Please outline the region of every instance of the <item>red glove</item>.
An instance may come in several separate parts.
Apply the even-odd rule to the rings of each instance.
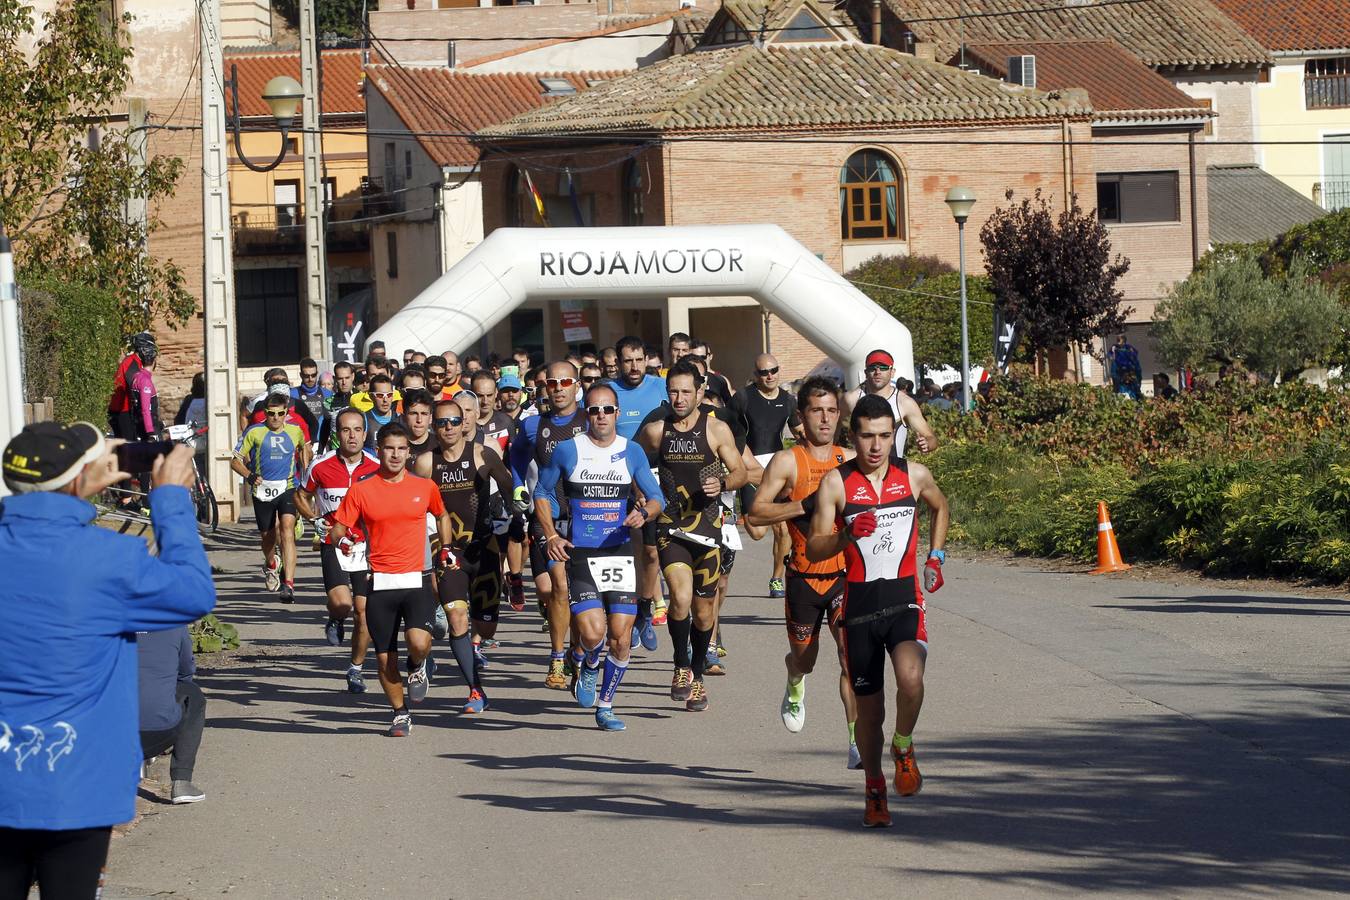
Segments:
[[[354,548],[357,542],[348,534],[343,536],[337,543],[338,550],[345,555],[350,555]]]
[[[926,562],[923,580],[925,591],[929,593],[935,592],[943,586],[944,582],[941,563],[937,558],[930,557]]]
[[[444,547],[437,553],[436,560],[436,565],[438,569],[445,570],[457,570],[461,567],[460,560],[452,548]]]
[[[848,525],[848,529],[851,536],[855,540],[871,536],[876,530],[878,524],[875,512],[870,509],[855,516]]]

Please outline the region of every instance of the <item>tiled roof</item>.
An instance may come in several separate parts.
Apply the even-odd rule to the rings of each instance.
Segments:
[[[578,133],[762,130],[864,130],[896,125],[1031,120],[1091,114],[1084,94],[1064,97],[1005,84],[874,45],[832,44],[741,46],[675,56],[598,86],[582,95],[526,113],[481,133],[490,136]]]
[[[227,52],[224,57],[226,77],[232,63],[238,68],[240,115],[244,117],[272,117],[271,109],[261,97],[265,84],[276,75],[288,75],[300,81],[299,51],[267,51],[263,52]],[[361,52],[356,50],[328,50],[322,52],[323,94],[322,108],[325,115],[364,115],[365,103],[362,91]]]
[[[453,132],[467,134],[552,102],[553,98],[547,97],[540,79],[563,79],[584,95],[590,83],[618,77],[620,72],[500,73],[475,74],[439,67],[400,67],[389,65],[374,65],[367,68],[369,86],[379,91],[411,132]],[[478,161],[479,152],[466,137],[421,135],[417,139],[436,164],[446,166],[469,166]]]
[[[457,67],[464,69],[552,46],[590,38],[603,37],[653,25],[673,19],[685,18],[685,14],[680,11],[652,16],[613,16],[607,17],[610,21],[604,26],[590,31],[571,34],[566,37],[535,41],[494,54],[475,58]]]
[[[805,6],[818,19],[844,33],[857,36],[856,29],[848,17],[815,0],[741,0],[722,0],[721,7],[740,27],[753,35],[761,27],[765,30],[768,39],[791,40],[792,32],[777,33],[779,29],[787,27],[798,11]]]
[[[1295,225],[1309,222],[1326,214],[1321,207],[1255,165],[1210,165],[1207,171],[1210,242],[1214,244],[1231,243],[1246,243],[1272,239]]]
[[[1258,43],[1207,0],[1152,0],[1098,5],[1094,0],[933,0],[881,0],[891,14],[908,25],[919,41],[938,43],[938,58],[945,59],[957,52],[962,38],[962,22],[958,17],[964,14],[964,40],[968,43],[985,43],[1075,39],[1116,39],[1144,63],[1149,66],[1250,64],[1267,61],[1268,54]],[[844,0],[856,22],[868,21],[871,0]]]
[[[1212,0],[1215,4],[1242,27],[1268,50],[1277,51],[1318,50],[1350,48],[1350,5],[1344,0]]]
[[[1205,114],[1195,100],[1141,62],[1116,42],[1109,40],[974,44],[966,45],[965,60],[984,74],[1000,78],[1006,77],[1008,57],[1029,54],[1035,56],[1037,87],[1042,90],[1081,88],[1087,91],[1097,118],[1158,118],[1184,115],[1193,116]]]
[[[674,20],[673,25],[673,31],[679,52],[690,52],[698,46],[713,16],[713,11],[696,7],[686,9],[684,15]]]

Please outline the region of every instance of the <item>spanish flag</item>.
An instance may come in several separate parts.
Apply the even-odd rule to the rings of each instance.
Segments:
[[[528,170],[522,169],[526,182],[527,186],[535,204],[537,220],[543,227],[550,227],[544,203],[542,196],[535,186],[529,174]]]

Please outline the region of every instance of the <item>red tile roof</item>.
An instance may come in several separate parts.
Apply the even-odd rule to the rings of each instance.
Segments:
[[[1274,51],[1318,50],[1350,48],[1350,5],[1344,0],[1210,0],[1267,49]]]
[[[590,38],[603,37],[636,29],[648,27],[666,21],[687,16],[689,11],[683,10],[613,24],[589,31],[572,34],[565,37],[536,41],[496,53],[476,58],[461,64],[459,68],[467,69],[487,63],[557,45]]]
[[[496,73],[472,74],[440,67],[401,67],[390,65],[372,65],[367,68],[368,86],[381,94],[406,126],[413,132],[455,132],[454,136],[418,135],[418,141],[436,164],[446,166],[471,166],[478,161],[479,151],[468,139],[467,135],[548,103],[556,98],[547,97],[541,79],[564,79],[578,92],[584,92],[592,82],[604,81],[625,74],[621,72]]]
[[[1087,90],[1096,117],[1108,117],[1113,113],[1137,114],[1143,112],[1198,110],[1201,105],[1143,63],[1116,41],[1037,41],[967,44],[965,56],[967,63],[988,76],[1006,78],[1008,56],[1033,54],[1036,59],[1037,89],[1043,91],[1081,88]]]
[[[266,52],[228,52],[224,57],[226,78],[233,63],[237,67],[239,82],[238,91],[241,117],[271,117],[271,110],[261,96],[266,82],[278,75],[288,75],[300,81],[299,51],[270,51]],[[324,50],[321,59],[323,82],[323,114],[328,115],[364,115],[365,104],[361,89],[361,52],[357,50]]]

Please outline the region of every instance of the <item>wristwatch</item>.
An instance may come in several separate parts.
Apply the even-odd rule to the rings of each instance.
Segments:
[[[649,519],[650,515],[645,504],[641,505],[643,506],[638,507],[638,512],[639,511],[643,519],[644,523],[650,520]]]
[[[945,565],[945,559],[946,557],[945,550],[941,549],[931,549],[929,555],[929,559],[936,558],[940,565]]]

